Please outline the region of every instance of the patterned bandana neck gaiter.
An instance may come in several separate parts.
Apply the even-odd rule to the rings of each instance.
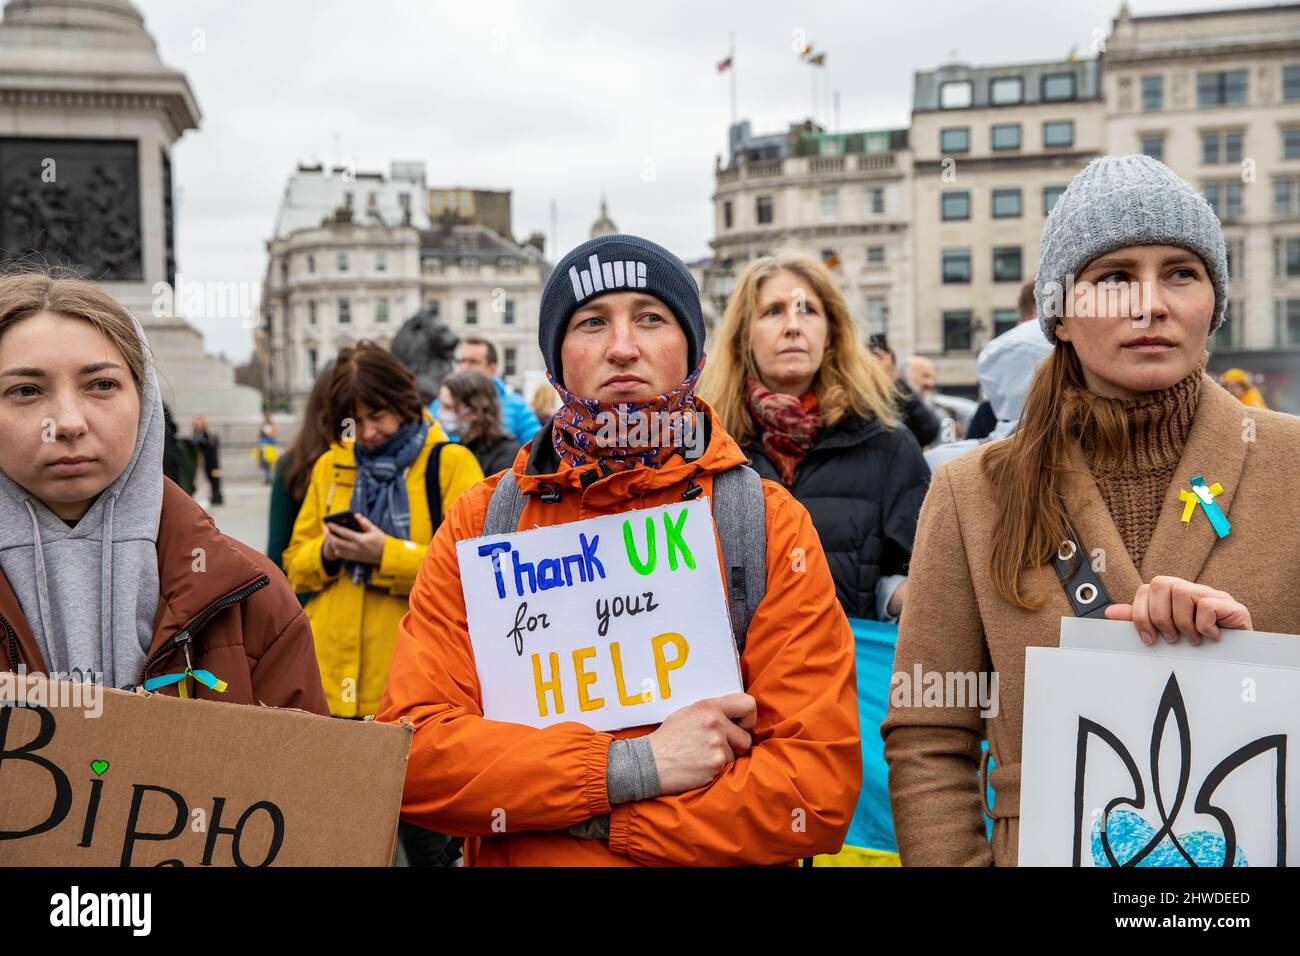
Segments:
[[[695,388],[704,363],[702,356],[698,365],[681,384],[655,398],[629,402],[607,402],[579,397],[568,390],[548,373],[548,379],[564,402],[552,420],[552,440],[557,456],[574,466],[598,464],[605,473],[632,469],[640,465],[658,467],[674,454],[689,450],[698,451],[703,439],[701,413],[697,410]]]

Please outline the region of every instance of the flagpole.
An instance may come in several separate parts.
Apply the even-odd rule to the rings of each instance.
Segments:
[[[731,75],[730,80],[731,123],[734,127],[738,120],[737,103],[737,88],[735,54],[735,50],[734,31],[729,33],[729,57],[731,64],[729,71]]]

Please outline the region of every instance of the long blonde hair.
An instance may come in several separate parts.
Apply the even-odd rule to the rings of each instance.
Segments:
[[[1088,389],[1081,364],[1071,342],[1060,341],[1035,373],[1013,436],[988,446],[981,462],[999,518],[992,528],[989,569],[992,586],[1002,600],[1028,610],[1043,606],[1039,596],[1024,593],[1024,573],[1047,562],[1067,537],[1067,517],[1061,494],[1064,476],[1071,470],[1068,460],[1069,445],[1081,435],[1099,452],[1098,460],[1121,461],[1128,452],[1128,423],[1120,404],[1097,396]]]
[[[726,309],[717,339],[717,355],[710,355],[699,392],[717,413],[726,431],[743,447],[760,433],[747,401],[748,379],[760,377],[750,344],[752,324],[758,312],[760,284],[783,270],[799,276],[821,301],[826,311],[828,332],[823,359],[812,384],[826,425],[833,426],[849,412],[864,418],[874,417],[891,429],[899,425],[899,417],[895,404],[896,386],[878,360],[861,343],[845,300],[829,270],[811,255],[793,251],[784,251],[752,261],[740,276]]]

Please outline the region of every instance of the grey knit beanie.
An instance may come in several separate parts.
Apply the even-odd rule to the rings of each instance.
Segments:
[[[1042,233],[1035,286],[1038,320],[1047,339],[1055,345],[1054,325],[1061,316],[1069,282],[1098,256],[1129,245],[1166,244],[1178,246],[1198,254],[1206,268],[1216,296],[1211,333],[1223,323],[1227,303],[1228,273],[1225,241],[1219,219],[1204,197],[1162,162],[1142,154],[1097,157],[1075,176],[1050,213]]]

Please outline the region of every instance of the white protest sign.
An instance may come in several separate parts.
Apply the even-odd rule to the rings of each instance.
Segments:
[[[1300,828],[1287,826],[1287,796],[1300,794],[1300,761],[1287,759],[1290,740],[1300,740],[1300,670],[1183,654],[1135,653],[1063,648],[1027,648],[1020,793],[1019,865],[1088,866],[1138,865],[1145,866],[1274,866],[1300,863]],[[1072,621],[1073,641],[1081,644],[1080,624]],[[1265,642],[1281,637],[1300,642],[1295,635],[1261,635]],[[1100,621],[1091,623],[1114,631],[1114,622]]]
[[[456,547],[485,717],[540,727],[575,720],[602,732],[659,723],[669,714],[698,700],[741,691],[739,667],[718,560],[718,547],[708,499],[604,516],[554,526],[460,541]]]

